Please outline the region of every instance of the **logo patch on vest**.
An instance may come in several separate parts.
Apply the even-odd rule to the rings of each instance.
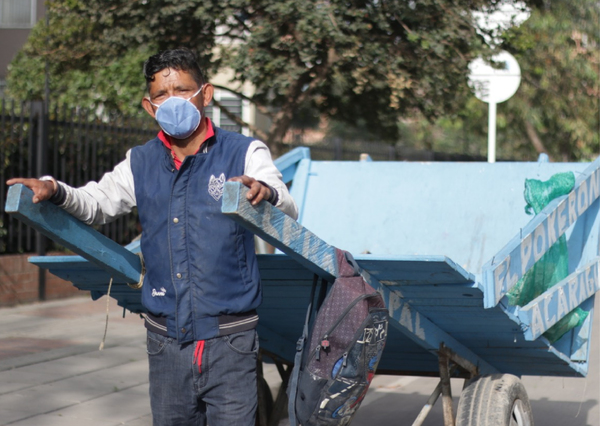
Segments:
[[[223,194],[224,184],[226,180],[225,174],[221,172],[221,175],[217,178],[213,175],[211,175],[208,187],[208,191],[211,196],[217,201],[219,201]]]
[[[157,289],[152,289],[152,297],[163,296],[167,295],[166,294],[166,289],[163,287],[161,287],[160,290],[157,291]]]

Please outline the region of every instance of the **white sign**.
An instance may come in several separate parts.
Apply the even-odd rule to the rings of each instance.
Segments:
[[[488,121],[488,162],[494,163],[496,159],[496,105],[509,99],[517,90],[520,84],[521,77],[520,68],[515,58],[507,52],[503,51],[491,58],[494,66],[480,58],[476,59],[469,66],[470,71],[469,78],[469,85],[473,90],[477,98],[489,104]]]
[[[473,61],[469,66],[470,71],[469,80],[469,85],[473,90],[477,98],[487,103],[500,103],[509,99],[517,90],[520,84],[521,77],[520,68],[515,58],[508,52],[503,51],[492,58],[495,67],[480,58]]]

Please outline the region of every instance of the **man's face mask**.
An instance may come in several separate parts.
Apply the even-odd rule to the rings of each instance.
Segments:
[[[175,96],[171,96],[159,105],[150,102],[153,106],[157,107],[155,118],[164,132],[170,136],[177,139],[185,139],[191,135],[198,127],[201,121],[201,113],[190,100],[199,94],[203,87],[203,84],[199,90],[187,99]]]

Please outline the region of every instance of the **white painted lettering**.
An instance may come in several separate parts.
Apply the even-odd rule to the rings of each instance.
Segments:
[[[546,328],[545,328],[543,320],[538,304],[534,304],[532,309],[531,328],[533,336],[536,337],[540,335],[544,332]]]
[[[513,273],[511,270],[511,259],[509,256],[508,260],[506,276],[505,285],[506,283],[506,292],[510,291],[512,288],[518,281],[521,275],[517,273]]]
[[[556,223],[557,212],[558,211],[554,210],[548,215],[547,222],[548,242],[548,246],[552,246],[556,241],[557,240],[556,227],[555,229]]]
[[[494,271],[494,285],[495,301],[499,301],[505,292],[503,290],[504,286],[504,281],[506,278],[506,273],[507,269],[505,265],[506,263],[510,264],[510,256],[508,256],[506,261],[501,262],[498,266]]]
[[[593,203],[600,195],[600,174],[599,170],[596,170],[589,179],[589,204]]]
[[[412,317],[410,309],[406,303],[402,307],[400,321],[399,321],[401,325],[405,327],[408,331],[413,332],[414,328],[413,326]]]
[[[588,298],[587,283],[587,281],[584,273],[578,275],[577,279],[579,286],[579,298],[576,303],[576,305],[579,305],[580,303]]]
[[[556,321],[556,315],[554,315],[550,316],[549,310],[549,306],[552,299],[551,295],[547,294],[549,295],[544,296],[543,304],[544,306],[544,317],[546,324],[547,328],[553,325]]]
[[[577,191],[577,210],[579,216],[583,214],[588,207],[588,201],[589,199],[588,194],[588,190],[587,181],[584,180],[580,186]]]
[[[531,258],[532,250],[532,235],[528,234],[523,240],[521,244],[521,275],[524,275],[528,269],[528,264]]]
[[[403,304],[400,297],[394,292],[389,291],[389,301],[387,305],[390,312],[390,316],[396,319],[398,318],[397,311],[399,309],[403,306]]]
[[[561,318],[565,316],[570,310],[569,309],[567,300],[566,295],[563,289],[564,288],[559,288],[558,293],[557,314],[559,318]]]
[[[575,277],[570,280],[568,284],[569,288],[569,311],[570,311],[576,308],[578,304],[577,301],[577,278]]]
[[[591,296],[595,293],[597,285],[597,275],[594,267],[593,267],[588,270],[587,277],[587,296],[586,298]]]
[[[568,200],[569,223],[572,224],[577,220],[576,203],[576,201],[577,195],[575,191],[571,191],[573,192],[569,193]]]
[[[536,228],[534,232],[533,241],[534,259],[536,262],[540,259],[547,249],[546,244],[546,235],[544,227],[545,221]]]
[[[421,315],[417,312],[415,316],[416,316],[416,318],[414,330],[415,335],[422,340],[426,340],[425,332],[423,328],[421,326]]]
[[[561,236],[566,230],[568,225],[567,224],[567,216],[565,212],[566,205],[566,201],[562,200],[559,204],[558,209],[557,207],[558,215],[558,236]]]

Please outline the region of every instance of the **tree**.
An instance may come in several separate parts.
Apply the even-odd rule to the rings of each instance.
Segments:
[[[600,149],[600,35],[598,29],[600,18],[600,4],[593,0],[583,0],[575,2],[563,0],[533,3],[530,17],[522,24],[509,30],[502,35],[500,47],[512,53],[520,64],[521,72],[521,84],[515,95],[505,102],[499,104],[497,111],[497,142],[498,159],[519,159],[535,161],[540,153],[547,153],[551,159],[559,161],[572,161],[591,160],[598,156]],[[443,117],[432,125],[423,120],[417,120],[407,124],[405,139],[421,147],[425,142],[420,134],[425,127],[429,135],[435,135],[435,150],[459,150],[474,155],[485,155],[487,132],[487,105],[472,97],[456,115]]]
[[[272,119],[268,132],[251,129],[271,146],[282,139],[298,109],[308,105],[324,115],[351,124],[359,118],[366,120],[375,135],[394,142],[398,134],[397,118],[419,112],[429,120],[460,109],[469,95],[466,70],[469,62],[488,48],[474,29],[471,11],[485,7],[493,8],[498,0],[306,0],[158,0],[154,1],[96,0],[53,0],[48,2],[50,25],[39,22],[26,47],[10,67],[9,89],[12,94],[41,95],[40,68],[45,59],[50,63],[53,93],[79,93],[92,104],[108,103],[126,111],[139,103],[139,95],[131,103],[123,98],[142,90],[142,85],[133,74],[134,63],[140,66],[141,58],[149,52],[186,45],[195,50],[210,76],[225,68],[233,71],[233,80],[228,88],[255,104],[257,109]],[[242,86],[248,84],[254,89],[251,94],[243,93]]]
[[[531,17],[522,25],[507,32],[504,36],[504,48],[513,53],[521,65],[522,82],[513,102],[508,101],[503,113],[507,130],[507,138],[513,139],[510,149],[520,152],[548,153],[551,157],[559,161],[590,160],[598,155],[600,142],[600,34],[598,30],[600,4],[594,0],[582,0],[575,2],[559,0],[543,3],[532,11]]]

